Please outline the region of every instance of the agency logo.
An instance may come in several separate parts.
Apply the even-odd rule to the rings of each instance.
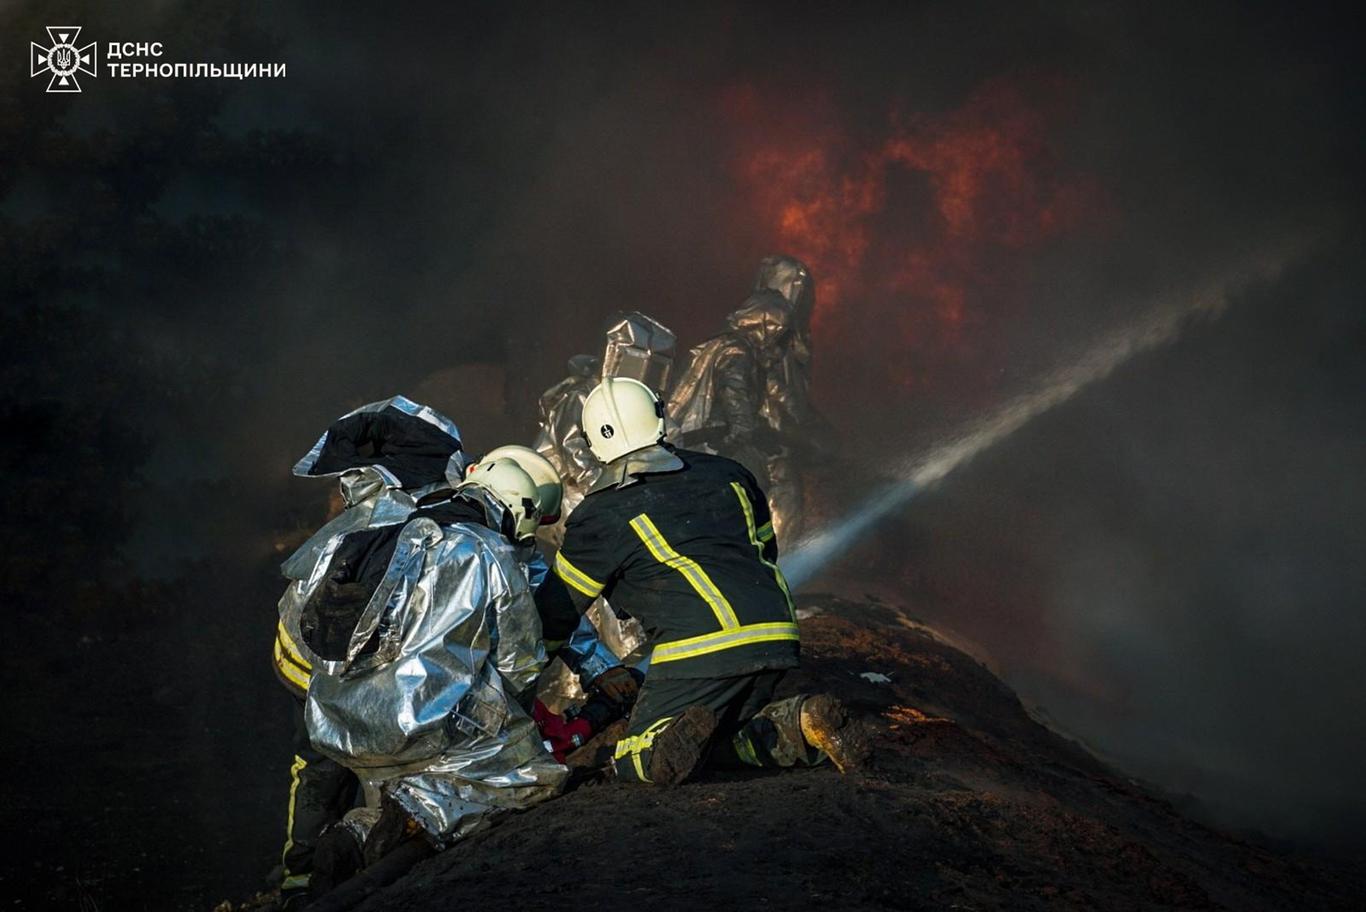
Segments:
[[[52,73],[46,92],[51,93],[61,92],[78,93],[82,91],[77,78],[79,72],[95,78],[98,74],[98,54],[97,43],[93,42],[81,48],[75,45],[82,27],[76,26],[47,26],[46,30],[51,43],[50,48],[31,41],[31,78],[43,73]]]

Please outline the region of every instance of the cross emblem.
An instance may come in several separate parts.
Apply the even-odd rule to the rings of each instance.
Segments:
[[[31,78],[43,73],[52,73],[46,92],[78,93],[82,91],[76,77],[79,72],[94,77],[98,74],[97,43],[93,42],[83,47],[75,46],[82,27],[76,26],[47,26],[51,47],[46,47],[31,41]]]

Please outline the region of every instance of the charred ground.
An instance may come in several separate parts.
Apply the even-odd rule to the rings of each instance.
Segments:
[[[721,776],[669,790],[611,785],[587,785],[554,802],[511,817],[419,867],[360,907],[366,910],[437,910],[486,903],[489,897],[514,897],[519,909],[557,909],[584,902],[627,903],[659,910],[708,908],[971,909],[1344,909],[1356,907],[1362,884],[1353,875],[1285,857],[1190,821],[1166,800],[1115,772],[1030,717],[1016,696],[984,666],[885,604],[814,596],[803,599],[804,666],[784,683],[788,692],[827,689],[838,693],[864,721],[876,750],[865,773],[842,778],[829,768],[748,776]],[[865,671],[887,676],[887,683],[864,679]]]

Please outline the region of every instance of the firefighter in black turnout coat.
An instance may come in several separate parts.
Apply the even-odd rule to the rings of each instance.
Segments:
[[[688,779],[708,760],[719,765],[788,766],[813,763],[827,755],[843,770],[859,760],[841,705],[828,695],[772,700],[783,673],[799,663],[799,635],[792,599],[777,561],[777,544],[764,493],[748,469],[726,457],[675,449],[664,442],[663,407],[650,388],[635,380],[611,377],[594,389],[583,405],[583,429],[594,454],[606,467],[570,520],[554,568],[567,596],[582,612],[600,595],[642,621],[654,650],[626,735],[616,746],[615,767],[618,778],[671,785]]]

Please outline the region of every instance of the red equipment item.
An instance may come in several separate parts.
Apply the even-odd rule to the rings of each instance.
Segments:
[[[592,738],[594,732],[588,720],[583,718],[578,718],[570,721],[561,716],[550,711],[541,700],[536,700],[533,706],[532,717],[540,732],[547,748],[558,762],[564,762],[568,755]]]

